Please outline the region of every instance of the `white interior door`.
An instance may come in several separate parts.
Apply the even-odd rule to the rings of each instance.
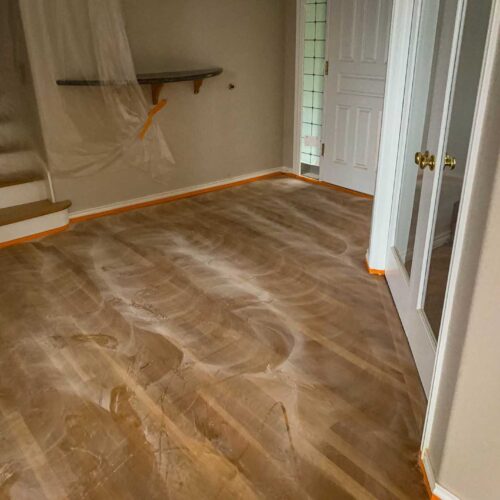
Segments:
[[[376,171],[385,86],[390,25],[392,9],[392,0],[330,0],[329,15],[329,35],[327,53],[329,71],[325,81],[324,155],[320,165],[320,178],[327,182],[368,194],[374,194]]]
[[[449,270],[470,138],[492,0],[484,0],[480,6],[468,0],[417,0],[414,7],[412,40],[410,46],[410,63],[408,69],[404,111],[406,128],[401,131],[396,195],[394,200],[391,224],[391,244],[388,250],[386,276],[410,344],[425,391],[429,393]]]

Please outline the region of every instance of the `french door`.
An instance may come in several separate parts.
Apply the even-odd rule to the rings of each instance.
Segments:
[[[387,258],[386,276],[413,353],[424,389],[429,394],[446,291],[455,231],[458,218],[469,145],[491,8],[491,0],[476,2],[464,0],[415,0],[405,96],[403,128],[399,140],[398,168],[390,231],[390,243]]]

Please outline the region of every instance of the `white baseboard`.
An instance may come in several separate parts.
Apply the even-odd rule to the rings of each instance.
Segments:
[[[35,235],[62,228],[67,226],[69,222],[68,209],[53,213],[37,217],[36,217],[0,227],[0,244],[13,241]]]
[[[433,490],[433,494],[435,495],[442,500],[461,500],[456,496],[438,484],[436,484]]]
[[[49,195],[46,180],[38,180],[0,188],[0,209],[13,206],[49,199]]]
[[[432,490],[433,490],[436,484],[434,472],[430,459],[427,452],[425,450],[421,455],[422,462],[424,467],[427,479],[428,482],[431,489]]]
[[[451,236],[451,230],[447,230],[449,231],[442,232],[441,234],[437,235],[434,236],[433,245],[433,249],[440,247],[450,242]]]
[[[461,499],[450,492],[436,481],[436,478],[429,455],[428,455],[427,451],[424,451],[421,456],[423,464],[429,485],[433,494],[437,496],[441,500],[459,500]]]
[[[451,235],[451,231],[446,231],[442,233],[434,236],[433,244],[432,249],[438,248],[450,242]],[[413,244],[408,250],[405,255],[404,259],[400,259],[407,262],[412,259],[413,255]]]
[[[126,200],[89,209],[70,212],[70,220],[87,217],[125,208],[152,202],[189,193],[212,188],[222,187],[222,186],[255,178],[275,173],[290,171],[287,167],[279,167],[277,168],[269,169],[250,173],[242,176],[228,178],[218,181],[202,184],[189,186],[189,187],[158,193],[152,195]]]

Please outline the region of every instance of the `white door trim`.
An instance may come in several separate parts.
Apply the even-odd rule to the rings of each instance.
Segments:
[[[400,136],[400,131],[405,122],[403,108],[413,8],[416,0],[394,0],[393,7],[386,87],[375,196],[372,218],[370,244],[367,255],[369,267],[373,269],[385,270],[387,251],[389,242],[392,202],[396,184],[397,163],[399,144],[393,139]],[[472,188],[478,162],[480,141],[483,128],[489,91],[492,84],[493,69],[496,51],[496,45],[500,35],[500,0],[493,0],[492,13],[485,51],[485,61],[479,89],[478,102],[475,115],[461,205],[456,228],[455,247],[451,260],[447,294],[445,299],[441,329],[437,346],[436,359],[429,398],[421,448],[425,454],[429,446],[436,409],[446,347],[448,340],[453,299],[459,273],[459,269],[466,232],[465,222],[472,203]],[[305,0],[297,0],[295,91],[294,160],[294,171],[300,174],[300,143],[302,99],[302,71],[304,8]],[[436,483],[435,493],[443,494],[443,488]]]
[[[437,347],[435,364],[424,429],[421,449],[425,453],[429,446],[436,409],[447,344],[450,333],[450,322],[453,310],[452,306],[458,278],[466,234],[466,219],[473,202],[472,195],[474,181],[479,163],[480,143],[486,115],[488,97],[493,81],[493,71],[495,60],[498,40],[500,36],[500,0],[493,0],[492,11],[485,49],[483,68],[478,92],[478,96],[464,180],[464,184],[457,222],[454,248],[451,259],[447,290],[443,308],[443,315]]]
[[[399,147],[397,168],[393,196],[393,208],[391,216],[386,264],[386,276],[412,351],[426,395],[430,394],[435,363],[436,349],[436,341],[430,325],[423,309],[430,253],[432,249],[436,214],[443,169],[439,168],[434,172],[424,172],[419,204],[415,245],[410,280],[394,249],[398,222],[396,215],[400,210],[402,182],[401,178],[406,167],[407,135],[406,130],[409,125],[409,100],[403,112],[404,119]],[[439,136],[439,143],[429,146],[435,154],[437,166],[443,164],[451,113],[450,104],[452,100],[464,21],[467,0],[457,0],[457,7],[454,22],[447,74],[442,76],[446,82],[446,89],[443,95],[443,114],[436,120],[435,129]],[[416,0],[414,4],[419,18],[413,21],[415,29],[420,33],[420,25],[434,18],[436,5],[428,2],[426,6],[432,8],[425,13],[426,4],[421,0]],[[419,86],[418,80],[414,81],[418,63],[415,58],[418,37],[415,37],[410,51],[411,57],[408,65],[409,71],[407,84],[408,92]],[[434,48],[434,40],[429,38],[427,42]]]
[[[415,1],[401,0],[394,0],[390,36],[390,41],[382,124],[382,129],[379,150],[377,176],[373,208],[370,241],[367,257],[369,269],[385,270],[385,265],[388,245],[392,203],[396,181],[397,163],[399,144],[395,138],[400,137],[400,130],[404,123],[403,108],[411,31],[413,6]]]
[[[302,114],[302,108],[304,52],[305,16],[305,10],[306,0],[296,0],[296,28],[295,61],[295,94],[294,103],[295,107],[294,112],[294,129],[293,152],[293,162],[292,169],[295,174],[301,175],[301,160],[300,162],[301,146]]]
[[[342,0],[329,0],[328,21],[329,31],[326,44],[326,59],[329,63],[329,73],[324,80],[323,133],[324,153],[320,162],[320,180],[349,189],[371,195],[374,193],[386,78],[388,49],[393,0],[372,0],[368,2],[355,1],[346,3]],[[351,6],[345,11],[347,5]]]

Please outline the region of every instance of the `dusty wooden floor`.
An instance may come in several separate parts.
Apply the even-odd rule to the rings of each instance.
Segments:
[[[0,250],[0,498],[197,499],[267,498],[272,499],[385,499],[426,498],[417,459],[425,402],[409,350],[384,280],[367,274],[363,265],[369,227],[370,201],[293,180],[280,178],[77,225],[69,231],[34,243]]]

